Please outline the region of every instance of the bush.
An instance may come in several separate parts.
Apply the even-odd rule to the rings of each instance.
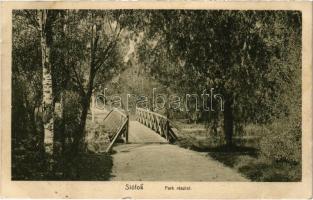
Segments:
[[[301,166],[298,164],[293,164],[286,162],[275,162],[259,160],[255,160],[250,162],[245,163],[242,167],[239,167],[238,171],[243,174],[250,179],[254,181],[279,182],[286,181],[290,182],[291,181],[301,181]]]
[[[80,103],[80,98],[78,94],[74,92],[68,91],[65,95],[65,99],[64,108],[63,108],[65,112],[64,119],[66,126],[66,133],[67,131],[69,135],[74,135],[76,132],[80,121],[81,107],[79,101]]]
[[[291,118],[288,120],[282,121],[278,121],[274,123],[270,126],[268,134],[264,135],[260,143],[260,150],[262,155],[271,160],[276,161],[284,161],[292,163],[301,163],[301,121],[295,120]]]

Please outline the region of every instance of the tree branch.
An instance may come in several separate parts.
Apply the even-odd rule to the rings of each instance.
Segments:
[[[81,93],[85,95],[85,91],[83,86],[81,82],[80,83],[78,74],[75,69],[74,65],[70,64],[72,65],[70,65],[73,71],[75,76],[72,78],[74,82],[76,82],[78,86],[78,87],[81,91]]]
[[[108,58],[110,54],[110,52],[114,49],[116,45],[120,34],[122,30],[121,28],[116,35],[115,38],[110,41],[108,46],[107,47],[102,53],[100,57],[104,57],[104,59],[100,59],[99,57],[95,64],[96,68],[96,71],[99,70],[99,69],[105,62]]]

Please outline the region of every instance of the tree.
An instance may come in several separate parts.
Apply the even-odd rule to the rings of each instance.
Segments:
[[[136,26],[137,21],[136,13],[130,10],[33,10],[14,10],[13,15],[13,49],[12,102],[12,153],[14,177],[38,177],[62,175],[63,177],[72,176],[77,169],[72,164],[76,162],[76,155],[84,149],[85,129],[91,95],[101,85],[107,84],[114,76],[119,74],[126,66],[123,57],[128,51],[128,44],[124,43],[133,34],[129,31]],[[36,172],[40,171],[40,175],[32,173],[33,167]],[[20,159],[19,154],[23,154],[23,159]],[[34,165],[26,165],[31,162]],[[48,166],[48,170],[43,169]]]
[[[224,98],[224,106],[223,117],[224,131],[227,144],[231,146],[235,125],[247,122],[256,122],[265,123],[270,121],[275,114],[272,109],[274,103],[283,103],[276,101],[277,97],[285,91],[282,85],[287,84],[294,76],[294,72],[299,70],[298,65],[286,66],[285,57],[289,55],[284,50],[284,44],[291,39],[290,34],[295,32],[297,38],[301,37],[298,25],[302,15],[298,12],[277,11],[279,12],[261,11],[195,11],[187,10],[173,11],[147,11],[149,28],[145,31],[146,43],[141,46],[141,60],[151,68],[151,72],[166,84],[177,83],[175,87],[179,90],[178,86],[197,93],[214,88],[216,92],[222,94]],[[292,32],[281,27],[292,27]],[[275,71],[279,65],[280,74]],[[214,118],[220,115],[210,115]],[[281,77],[288,77],[287,80]]]
[[[92,94],[96,88],[110,80],[113,76],[118,74],[123,69],[124,65],[119,46],[122,32],[128,27],[134,26],[130,22],[138,18],[132,17],[132,11],[123,11],[119,10],[113,11],[108,10],[104,11],[97,10],[93,11],[82,10],[78,11],[69,11],[67,18],[67,32],[65,36],[67,48],[68,50],[67,55],[70,59],[67,63],[71,80],[71,88],[80,95],[81,113],[78,127],[74,136],[73,147],[74,152],[78,152],[83,150],[83,146],[85,134],[85,127]]]
[[[52,36],[53,35],[52,30],[52,24],[53,16],[50,11],[46,10],[38,10],[38,22],[40,30],[41,45],[42,61],[42,78],[43,76],[42,83],[43,91],[42,108],[43,114],[44,134],[44,138],[45,150],[47,154],[52,155],[53,153],[53,146],[54,124],[54,106],[53,102],[52,79],[52,67],[50,58],[51,54]]]
[[[38,116],[36,112],[40,106],[42,93],[41,87],[40,70],[41,69],[40,49],[35,47],[39,46],[40,42],[39,37],[36,37],[38,32],[35,26],[29,26],[24,20],[24,13],[16,11],[13,14],[14,19],[13,28],[12,57],[13,55],[12,72],[12,134],[14,135],[13,139],[16,140],[27,137],[29,133],[33,133],[33,137],[37,135],[40,137],[40,132],[36,126],[36,119]],[[22,134],[23,132],[27,134]]]

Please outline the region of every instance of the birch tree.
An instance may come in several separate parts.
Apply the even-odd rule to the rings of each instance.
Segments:
[[[41,44],[42,64],[42,85],[43,89],[42,106],[43,117],[44,133],[44,138],[45,152],[50,155],[54,154],[53,153],[53,147],[54,125],[54,118],[53,113],[54,109],[53,102],[52,79],[52,67],[50,59],[50,55],[52,40],[52,16],[50,15],[48,10],[39,10],[37,14],[39,27],[40,31]]]

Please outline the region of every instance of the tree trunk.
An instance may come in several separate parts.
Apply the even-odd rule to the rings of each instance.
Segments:
[[[97,68],[95,60],[98,42],[99,36],[99,28],[98,30],[95,21],[94,23],[91,27],[91,33],[92,37],[90,42],[91,46],[90,51],[90,66],[88,83],[87,87],[87,91],[83,97],[82,100],[82,112],[80,120],[80,124],[79,129],[75,138],[74,139],[74,150],[76,150],[76,153],[82,151],[84,146],[85,130],[86,121],[89,107],[90,107],[90,102],[93,91],[94,85],[94,80],[98,69]],[[95,20],[94,16],[93,17]]]
[[[224,109],[224,132],[226,140],[226,145],[228,146],[232,146],[233,128],[233,113],[232,106],[233,102],[232,98],[227,98],[225,102]]]
[[[38,10],[38,19],[40,27],[41,33],[41,43],[42,61],[43,77],[42,81],[43,91],[42,107],[43,111],[44,136],[45,152],[50,155],[53,155],[53,147],[54,125],[54,117],[53,113],[54,111],[53,104],[52,81],[52,66],[50,60],[50,50],[52,39],[52,35],[51,20],[48,19],[48,10]]]
[[[64,107],[65,102],[64,97],[64,92],[62,91],[60,95],[61,114],[61,120],[60,131],[61,137],[60,135],[61,149],[61,153],[64,154],[65,148],[65,138],[67,137],[65,131],[65,113],[64,109],[65,105]]]
[[[61,56],[61,63],[63,64],[63,68],[64,70],[62,75],[63,77],[62,84],[62,88],[60,94],[61,115],[61,122],[60,129],[61,137],[60,135],[61,148],[61,152],[64,157],[66,145],[65,142],[67,137],[68,137],[66,132],[65,129],[66,122],[65,121],[65,93],[70,78],[68,69],[69,61],[67,60],[69,55],[68,54],[68,48],[66,49],[63,48],[64,52]],[[61,12],[63,30],[61,32],[62,39],[65,40],[67,33],[68,14],[68,10]],[[65,44],[65,48],[67,47]]]
[[[94,76],[92,73],[89,78],[88,90],[86,94],[82,99],[82,111],[80,119],[80,124],[78,132],[77,130],[77,135],[75,136],[73,146],[74,144],[74,150],[77,152],[81,152],[83,151],[83,147],[86,121],[87,119],[88,110],[90,106],[90,101],[92,94],[93,84]]]
[[[74,138],[74,142],[73,143],[74,147],[74,151],[78,152],[82,152],[83,150],[84,135],[86,122],[87,118],[88,110],[89,109],[90,97],[87,97],[87,94],[84,98],[83,96],[82,105],[82,113],[81,113],[79,129],[78,128],[77,134]]]

